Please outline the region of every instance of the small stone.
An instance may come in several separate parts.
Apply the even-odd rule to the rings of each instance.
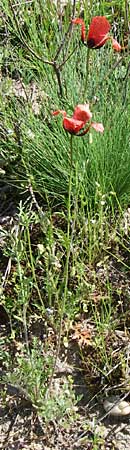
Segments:
[[[124,400],[120,400],[120,398],[115,396],[111,396],[111,397],[106,398],[103,404],[105,411],[109,413],[109,415],[116,416],[125,416],[130,415],[130,403]]]

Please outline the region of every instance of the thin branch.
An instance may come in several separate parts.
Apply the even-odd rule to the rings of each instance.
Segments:
[[[122,62],[124,55],[120,57],[114,64],[107,74],[102,80],[101,83],[104,81],[105,81],[109,78],[111,74],[120,63]]]
[[[73,24],[72,24],[69,35],[69,38],[68,43],[66,47],[66,52],[64,56],[64,59],[67,57],[70,45],[71,35],[72,37]],[[76,3],[76,1],[75,0],[73,1],[72,12],[72,19],[76,18],[75,17]]]
[[[98,423],[102,422],[110,413],[114,406],[119,405],[117,404],[121,401],[123,401],[128,397],[129,393],[128,391],[122,398],[119,399],[121,400],[117,399],[118,400],[114,402],[116,403],[112,404],[112,405],[108,411],[99,419]]]
[[[33,1],[35,0],[27,0],[25,1],[19,2],[12,5],[13,8],[16,8],[16,6],[26,5],[25,4],[27,5],[35,2]]]
[[[53,65],[55,73],[57,78],[59,89],[59,93],[62,98],[63,92],[62,86],[61,82],[60,71],[59,67],[57,67],[55,60],[53,64]]]
[[[123,81],[125,81],[124,87],[123,98],[122,104],[124,105],[126,100],[127,92],[127,88],[128,78],[130,67],[130,63],[129,63],[127,68],[126,73],[123,79]]]
[[[37,210],[39,214],[40,219],[44,219],[42,218],[46,215],[45,214],[42,210],[38,203],[34,194],[33,189],[30,181],[29,184],[29,189],[33,202],[36,207]]]
[[[63,37],[62,41],[60,45],[54,58],[55,62],[56,61],[60,53],[63,48],[67,37],[70,32],[70,31],[72,27],[72,23],[70,23],[66,32]]]
[[[6,267],[6,268],[5,272],[2,278],[2,282],[0,287],[0,291],[2,292],[5,286],[8,279],[9,273],[10,275],[11,267],[11,258],[10,256]]]
[[[70,23],[66,32],[63,37],[62,41],[58,49],[54,59],[56,61],[63,47],[65,42],[68,35],[71,31],[72,30],[72,26],[73,26],[71,22]],[[73,20],[75,16],[76,4],[76,0],[73,0],[72,11],[72,18]]]
[[[58,67],[59,70],[63,67],[65,63],[69,60],[76,50],[78,48],[79,44],[77,44],[74,48],[72,52],[67,56],[69,57],[65,57],[67,58],[63,60],[63,61]]]
[[[130,65],[130,61],[129,64],[128,64],[125,76],[123,77],[123,81],[125,81],[127,77],[128,73],[129,75]]]
[[[11,0],[9,0],[10,9],[11,9],[13,16],[17,29],[19,33],[19,37],[22,44],[24,44],[24,45],[29,51],[29,52],[39,60],[46,64],[48,64],[54,66],[54,62],[53,61],[45,60],[39,55],[36,53],[35,52],[28,44],[25,39],[20,29],[19,24],[17,19],[16,14],[12,5]]]
[[[76,0],[73,0],[72,13],[72,18],[73,20],[75,16],[76,6]]]

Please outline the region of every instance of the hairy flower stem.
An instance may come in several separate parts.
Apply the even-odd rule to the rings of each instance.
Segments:
[[[59,355],[61,342],[62,332],[63,319],[67,297],[68,282],[69,274],[69,261],[70,257],[71,241],[70,236],[71,216],[71,196],[72,178],[72,174],[73,154],[73,148],[72,144],[73,140],[73,135],[71,135],[70,142],[70,172],[69,176],[68,197],[68,201],[67,228],[67,251],[65,268],[64,275],[64,293],[62,301],[61,311],[60,320],[59,332],[57,344],[55,359],[51,376],[48,386],[46,394],[46,398],[48,396],[52,383],[53,378],[55,371],[56,366],[58,357]]]
[[[63,297],[61,310],[60,327],[59,331],[58,350],[58,354],[59,354],[61,339],[62,329],[63,317],[65,309],[65,306],[67,298],[68,281],[69,269],[70,249],[70,235],[71,215],[71,196],[72,176],[72,170],[73,156],[73,152],[72,145],[73,137],[71,134],[70,143],[70,173],[69,177],[68,196],[68,204],[67,231],[67,251],[65,269],[65,278],[64,293]]]
[[[88,81],[89,71],[89,62],[90,52],[90,48],[87,49],[87,55],[86,66],[86,70],[85,83],[84,88],[83,99],[83,103],[85,100],[86,93]]]

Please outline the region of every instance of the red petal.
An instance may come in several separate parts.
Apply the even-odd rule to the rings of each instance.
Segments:
[[[89,104],[83,104],[85,105],[80,104],[76,106],[73,114],[73,119],[80,120],[81,120],[85,123],[84,124],[92,118],[92,114],[89,109]]]
[[[77,19],[72,19],[72,23],[75,24],[82,24],[80,25],[85,24],[83,19],[79,18],[75,18]]]
[[[89,28],[89,30],[87,38],[87,44],[89,48],[96,48],[104,45],[107,39],[107,35],[110,30],[111,27],[108,21],[105,16],[97,16],[93,18]]]
[[[115,51],[120,52],[122,48],[120,44],[113,38],[112,39],[112,46]]]
[[[57,110],[51,113],[53,114],[51,115],[55,116],[61,113],[64,117],[66,116],[66,112],[63,110]]]
[[[81,39],[83,43],[86,39],[86,29],[85,24],[83,19],[78,18],[76,19],[72,19],[72,23],[75,24],[80,24],[81,26]]]
[[[98,132],[104,133],[102,132],[104,132],[104,128],[102,123],[98,123],[93,122],[91,123],[91,127],[92,127]]]
[[[80,120],[75,120],[77,119],[65,117],[63,120],[63,126],[65,130],[72,134],[77,134],[84,126],[84,122]]]

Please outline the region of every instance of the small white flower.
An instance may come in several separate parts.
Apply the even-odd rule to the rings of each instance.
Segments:
[[[44,248],[43,244],[37,244],[38,249],[41,256],[44,252]]]

